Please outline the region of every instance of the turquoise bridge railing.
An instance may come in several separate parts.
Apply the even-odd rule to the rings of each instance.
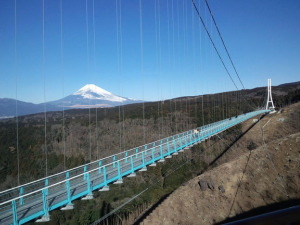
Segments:
[[[135,171],[142,170],[146,170],[146,166],[153,165],[158,161],[170,156],[175,153],[200,142],[252,117],[269,112],[269,110],[259,110],[223,120],[181,133],[135,148],[71,169],[66,171],[43,178],[11,189],[0,192],[0,224],[23,224],[29,221],[40,217],[49,218],[49,211],[66,206],[65,209],[72,208],[72,201],[83,197],[87,198],[92,197],[92,191],[99,190],[108,190],[108,184],[114,182],[121,182],[122,177],[133,175]]]

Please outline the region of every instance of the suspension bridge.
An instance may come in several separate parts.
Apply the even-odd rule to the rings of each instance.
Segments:
[[[122,183],[124,177],[134,177],[138,171],[147,171],[147,166],[153,166],[196,145],[234,126],[254,117],[270,113],[275,111],[271,93],[271,82],[268,80],[268,96],[266,108],[238,115],[180,133],[134,148],[95,161],[52,175],[24,184],[0,192],[0,224],[7,225],[19,225],[34,220],[38,222],[46,222],[50,220],[51,211],[56,209],[67,210],[72,210],[74,201],[80,199],[86,200],[93,199],[93,191],[110,191],[110,184],[118,184]],[[176,14],[173,3],[169,7],[172,24],[168,21],[167,26],[168,36],[173,35],[173,38],[168,37],[168,44],[169,48],[171,43],[175,49],[175,30],[177,34],[177,39],[180,39],[179,24],[179,19],[176,27],[174,17],[180,17],[179,10],[181,6],[177,3],[176,8],[178,12]],[[196,11],[195,17],[198,16],[221,63],[234,86],[238,90],[237,84],[235,83],[222,58],[197,7],[196,3],[192,0],[191,9]],[[117,34],[117,44],[118,60],[119,68],[122,63],[122,53],[121,4],[116,4]],[[157,30],[156,38],[160,61],[162,57],[160,46],[161,37],[160,18],[155,10],[155,25]],[[144,73],[143,69],[143,38],[142,9],[140,0],[139,8],[140,30],[141,60],[142,74]],[[87,59],[88,64],[92,61],[89,57],[90,54],[89,33],[88,5],[86,0]],[[220,36],[231,64],[242,86],[244,87],[228,52],[219,30],[213,17],[212,18],[214,23]],[[43,31],[42,49],[43,67],[45,63],[45,43],[44,1],[43,4]],[[187,55],[187,31],[182,36],[184,48],[181,55]],[[182,15],[185,19],[182,24],[182,28],[186,29],[187,22],[186,20],[188,9],[184,3],[184,6]],[[61,55],[63,55],[62,20],[62,5],[60,5],[61,13],[60,23],[61,29]],[[95,34],[94,1],[93,4],[93,24],[94,45],[93,50],[95,55]],[[15,42],[17,41],[16,32],[16,13],[15,16]],[[193,14],[192,20],[193,30],[196,27]],[[159,11],[159,1],[154,9]],[[173,49],[173,54],[171,58],[175,58],[175,50]],[[46,132],[46,117],[45,115],[45,134]],[[199,33],[199,39],[201,40],[202,33]],[[15,44],[15,55],[17,51],[16,42]],[[212,17],[211,9],[208,6],[209,11]],[[172,67],[177,64],[174,60]],[[178,62],[182,61],[179,55]],[[196,46],[196,41],[194,40],[194,47]]]
[[[0,193],[0,224],[11,224],[15,225],[19,224],[23,224],[31,220],[41,217],[40,222],[49,221],[50,217],[50,211],[59,208],[63,210],[73,209],[72,201],[79,199],[93,199],[93,191],[109,191],[109,183],[122,183],[122,178],[128,176],[136,176],[135,171],[146,171],[148,166],[155,166],[157,162],[163,162],[166,158],[170,158],[186,149],[226,130],[253,117],[271,112],[270,108],[247,113],[223,120],[197,128],[172,136],[108,157],[41,179],[4,191]]]

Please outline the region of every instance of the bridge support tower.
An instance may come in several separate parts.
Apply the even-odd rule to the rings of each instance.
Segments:
[[[271,79],[268,79],[268,93],[266,106],[266,110],[272,110],[270,111],[275,112],[275,109],[272,97],[271,88]],[[271,105],[271,106],[268,105],[272,104]]]

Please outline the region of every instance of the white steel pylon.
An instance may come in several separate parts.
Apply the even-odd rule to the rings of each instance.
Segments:
[[[268,79],[268,94],[266,106],[266,110],[276,111],[275,110],[275,109],[272,97],[271,88],[271,79]],[[269,108],[269,103],[271,103],[271,105]]]

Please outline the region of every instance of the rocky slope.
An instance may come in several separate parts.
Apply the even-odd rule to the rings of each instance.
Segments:
[[[189,181],[174,192],[146,217],[147,218],[140,223],[144,225],[153,224],[215,224],[257,208],[277,203],[277,206],[284,208],[290,202],[299,202],[300,196],[300,103],[287,107],[278,113],[269,115],[264,118],[257,124],[229,150],[221,160],[218,166]],[[250,120],[243,126],[246,127],[254,121]],[[265,212],[261,210],[257,213]]]

